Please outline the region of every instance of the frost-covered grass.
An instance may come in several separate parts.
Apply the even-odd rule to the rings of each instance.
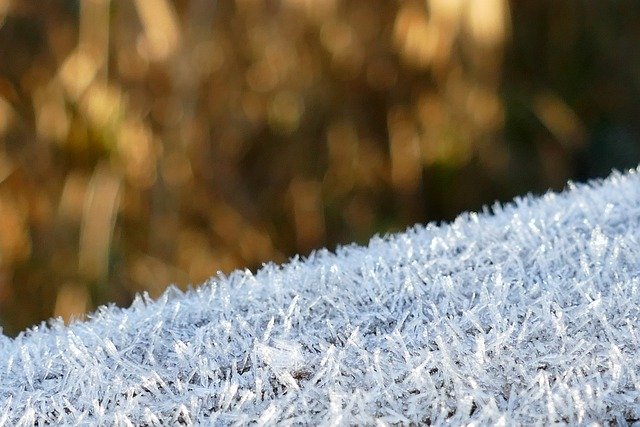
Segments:
[[[243,272],[216,278],[186,295],[171,289],[156,302],[141,296],[128,310],[104,306],[89,321],[65,327],[59,323],[38,327],[14,339],[0,338],[0,422],[6,425],[44,423],[128,424],[191,423],[217,424],[258,423],[368,424],[383,423],[542,423],[635,422],[640,416],[640,176],[636,170],[587,185],[571,186],[565,193],[520,198],[505,207],[495,206],[491,213],[462,215],[451,224],[418,226],[393,236],[372,239],[367,247],[347,246],[332,254],[325,250],[281,266],[268,265],[254,274]]]

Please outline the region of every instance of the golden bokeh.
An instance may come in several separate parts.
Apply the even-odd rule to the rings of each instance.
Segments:
[[[453,218],[457,213],[526,191],[560,187],[568,178],[594,176],[613,166],[630,166],[640,155],[636,104],[640,63],[633,51],[640,33],[631,16],[640,17],[639,10],[627,1],[605,14],[610,20],[589,18],[604,13],[598,6],[577,2],[533,4],[503,0],[268,0],[209,1],[205,0],[59,0],[44,2],[0,0],[0,322],[9,335],[50,317],[78,318],[107,302],[127,305],[137,291],[157,297],[169,283],[183,288],[237,268],[255,268],[324,246],[365,241],[374,234],[396,231],[416,222]]]

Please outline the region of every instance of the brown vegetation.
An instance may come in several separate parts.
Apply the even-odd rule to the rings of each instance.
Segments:
[[[634,2],[617,2],[607,6],[581,2],[508,3],[504,0],[460,1],[297,0],[177,1],[160,0],[0,1],[0,317],[10,335],[47,317],[79,315],[111,300],[126,305],[134,293],[145,290],[157,297],[168,283],[197,284],[219,271],[285,261],[290,255],[350,241],[365,242],[373,233],[399,230],[412,223],[440,219],[527,191],[561,187],[567,178],[605,174],[610,166],[627,167],[638,161],[638,66],[639,10]]]

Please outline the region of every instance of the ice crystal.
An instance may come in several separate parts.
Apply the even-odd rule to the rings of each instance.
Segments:
[[[324,249],[281,266],[266,265],[254,274],[245,270],[214,278],[197,289],[184,293],[172,288],[156,301],[140,295],[129,309],[102,307],[87,321],[66,327],[57,320],[30,330],[13,339],[0,336],[0,425],[69,424],[112,425],[207,424],[409,424],[413,423],[540,424],[635,423],[640,417],[640,174],[633,170],[585,185],[571,185],[565,193],[517,198],[513,203],[458,217],[451,224],[416,226],[401,234],[373,238],[367,247],[347,246],[332,254]]]

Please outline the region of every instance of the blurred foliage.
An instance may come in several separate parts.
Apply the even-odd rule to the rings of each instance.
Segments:
[[[612,167],[630,168],[640,161],[640,50],[640,3],[634,2],[463,0],[392,1],[372,0],[153,0],[0,1],[0,317],[6,333],[12,334],[51,316],[75,317],[111,300],[125,306],[138,291],[159,295],[167,284],[199,284],[211,275],[243,267],[256,268],[266,261],[284,262],[292,254],[354,241],[363,243],[373,234],[400,230],[413,223],[454,218],[455,214],[525,192],[561,188],[567,180],[606,175]]]

